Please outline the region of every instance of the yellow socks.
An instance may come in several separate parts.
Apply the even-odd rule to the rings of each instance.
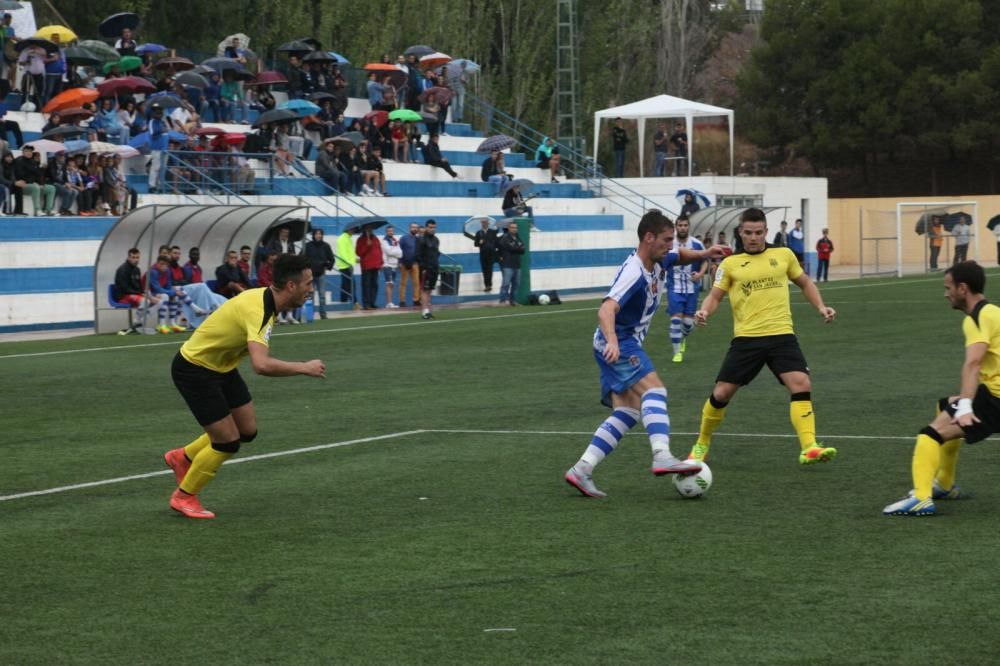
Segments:
[[[917,437],[912,464],[912,470],[914,494],[918,499],[923,500],[931,498],[933,481],[940,465],[942,444],[937,432],[928,427],[923,430]]]
[[[203,433],[199,437],[184,447],[184,452],[189,461],[193,461],[201,450],[210,445],[210,439],[207,433]]]
[[[811,400],[811,394],[807,392],[791,394],[790,411],[790,419],[799,439],[801,449],[804,450],[816,444],[816,434],[815,417]]]
[[[203,488],[215,475],[224,462],[235,453],[219,451],[211,446],[204,446],[193,460],[190,468],[180,486],[182,491],[191,495],[197,495]]]
[[[727,403],[716,400],[712,394],[709,399],[704,403],[697,444],[703,446],[705,450],[710,446],[713,434],[723,420]]]
[[[945,490],[949,490],[954,486],[958,459],[961,442],[960,438],[944,442],[940,447],[940,461],[936,476],[936,480],[939,487]]]

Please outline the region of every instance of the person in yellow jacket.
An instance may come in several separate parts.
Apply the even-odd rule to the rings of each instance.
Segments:
[[[340,274],[341,279],[340,294],[340,302],[345,303],[352,303],[355,310],[360,308],[354,289],[353,270],[358,261],[352,236],[358,231],[356,226],[348,226],[338,237],[335,250],[335,268]]]

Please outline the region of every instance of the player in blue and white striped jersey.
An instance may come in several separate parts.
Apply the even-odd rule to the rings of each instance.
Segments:
[[[694,315],[697,310],[701,279],[709,262],[698,261],[692,264],[681,265],[676,263],[667,273],[668,304],[667,309],[670,319],[670,336],[674,353],[673,362],[678,363],[683,362],[683,355],[686,350],[686,338],[692,332],[694,325]],[[675,222],[676,235],[674,245],[675,249],[703,250],[704,246],[699,240],[689,235],[690,223],[687,217],[682,215]]]
[[[667,412],[667,392],[642,345],[665,288],[665,273],[676,263],[687,263],[722,255],[722,249],[715,247],[699,251],[688,249],[671,250],[674,237],[674,224],[659,211],[648,211],[638,225],[639,245],[635,252],[624,262],[598,312],[598,327],[594,335],[594,356],[600,370],[602,403],[613,408],[613,413],[601,424],[581,458],[565,475],[565,480],[587,497],[605,497],[592,480],[593,468],[616,448],[626,433],[641,419],[649,436],[653,454],[652,473],[658,476],[675,473],[690,474],[700,472],[700,465],[682,461],[671,454],[669,446],[669,418]]]

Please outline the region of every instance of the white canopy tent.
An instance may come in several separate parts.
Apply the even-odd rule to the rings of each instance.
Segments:
[[[689,178],[692,174],[692,139],[693,119],[697,117],[713,117],[724,116],[728,119],[729,137],[730,175],[733,175],[734,114],[732,110],[667,95],[659,95],[647,99],[620,106],[602,110],[595,113],[594,130],[594,161],[597,159],[601,119],[634,119],[638,121],[638,137],[640,176],[644,175],[644,154],[645,122],[647,118],[684,118],[689,139],[687,161]]]

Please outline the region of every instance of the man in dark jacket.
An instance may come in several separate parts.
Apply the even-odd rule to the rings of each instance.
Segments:
[[[141,306],[143,298],[143,291],[141,281],[141,271],[138,266],[140,259],[140,252],[137,248],[133,248],[128,251],[126,260],[116,271],[112,296],[119,303],[128,304],[132,307],[137,308]]]
[[[484,284],[484,291],[489,293],[492,289],[492,283],[493,265],[497,258],[498,238],[496,230],[490,227],[490,221],[484,217],[481,221],[481,229],[477,231],[475,235],[463,232],[466,237],[474,241],[475,247],[479,249],[479,255]]]
[[[65,153],[57,153],[49,160],[45,170],[46,182],[54,186],[60,202],[59,213],[65,216],[72,215],[72,207],[76,201],[78,195],[78,191],[69,187],[67,183],[67,167]]]
[[[313,287],[314,291],[318,296],[318,310],[322,319],[328,319],[325,310],[326,303],[325,272],[333,269],[334,261],[334,255],[331,246],[323,240],[324,234],[323,229],[315,228],[312,233],[312,240],[305,245],[304,253],[309,260],[314,282]]]
[[[347,193],[347,175],[342,172],[339,165],[338,157],[335,151],[336,147],[332,140],[327,139],[318,153],[316,159],[315,165],[316,175],[320,178],[333,189],[341,193]]]
[[[425,146],[423,151],[425,163],[429,165],[438,167],[444,170],[454,178],[458,178],[458,174],[452,169],[448,160],[443,157],[438,144],[439,138],[438,134],[431,134],[429,141]]]
[[[511,306],[517,305],[515,301],[518,290],[522,255],[526,252],[523,240],[518,237],[518,227],[516,222],[510,222],[506,233],[499,239],[500,259],[503,279],[499,295],[501,304],[509,302]]]
[[[439,246],[440,242],[436,235],[436,221],[431,219],[426,222],[423,235],[418,238],[415,259],[421,270],[422,276],[421,303],[423,308],[422,319],[428,319],[434,318],[431,309],[431,295],[436,285],[438,278],[440,253]]]
[[[36,216],[50,215],[54,206],[55,190],[53,185],[43,183],[42,169],[34,158],[34,148],[29,143],[22,147],[22,155],[14,160],[15,185],[31,197]],[[45,199],[45,206],[40,205],[43,192]]]
[[[403,254],[400,260],[400,306],[406,305],[406,290],[408,281],[412,283],[412,303],[415,307],[421,302],[420,283],[420,268],[416,261],[416,251],[419,229],[419,224],[411,223],[409,227],[409,233],[400,237],[399,244]]]
[[[227,254],[225,263],[216,268],[215,272],[217,281],[216,292],[228,298],[235,296],[249,288],[249,279],[245,272],[238,266],[238,253],[234,250],[230,250]]]

